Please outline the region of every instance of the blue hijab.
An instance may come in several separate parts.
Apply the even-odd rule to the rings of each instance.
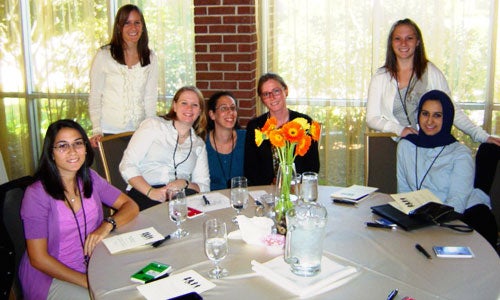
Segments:
[[[418,113],[417,118],[419,118],[424,103],[428,100],[436,100],[440,102],[442,106],[443,116],[443,124],[440,132],[435,135],[431,136],[426,135],[421,128],[422,127],[419,122],[419,135],[413,134],[403,137],[419,147],[428,148],[433,148],[448,145],[457,141],[451,133],[454,117],[454,106],[451,100],[447,94],[439,90],[431,90],[423,95],[420,100],[418,108]]]

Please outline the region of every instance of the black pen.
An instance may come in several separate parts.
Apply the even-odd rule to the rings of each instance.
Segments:
[[[392,290],[389,294],[387,298],[387,300],[393,300],[395,298],[398,293],[398,289],[393,289],[395,290]]]
[[[371,227],[377,228],[392,229],[396,227],[393,226],[382,224],[371,222],[366,222],[366,226]]]
[[[205,195],[202,196],[202,197],[204,201],[205,205],[210,205],[210,201],[207,199]]]
[[[356,205],[356,203],[357,202],[348,200],[340,199],[333,199],[334,204],[335,203],[342,204],[352,205]]]
[[[171,238],[171,237],[172,236],[168,235],[164,237],[164,239],[159,240],[151,244],[152,246],[156,248],[157,247],[159,247],[162,243]]]
[[[415,244],[415,248],[425,256],[426,258],[431,259],[432,259],[431,255],[419,244],[417,244],[419,243]]]
[[[162,275],[152,279],[145,281],[146,284],[152,282],[168,277],[169,277],[169,273],[166,273]]]

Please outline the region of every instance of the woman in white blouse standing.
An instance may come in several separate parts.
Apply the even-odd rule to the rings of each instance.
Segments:
[[[195,86],[187,86],[178,90],[174,96],[170,110],[165,116],[148,118],[142,122],[132,137],[125,152],[119,167],[123,177],[131,187],[127,194],[138,203],[140,210],[156,205],[167,200],[166,191],[171,188],[184,188],[187,195],[199,192],[208,192],[210,188],[210,180],[207,156],[204,139],[206,134],[205,130],[207,121],[204,109],[205,105],[202,93]]]
[[[93,129],[93,134],[90,140],[93,147],[97,147],[97,143],[104,134],[112,134],[135,130],[146,117],[156,116],[156,111],[158,92],[158,63],[156,55],[148,48],[148,34],[144,18],[140,9],[134,5],[128,4],[121,7],[118,11],[114,22],[113,33],[110,43],[99,49],[95,57],[91,68],[90,79],[89,111]]]
[[[368,127],[383,132],[392,132],[401,137],[405,137],[410,134],[417,134],[417,110],[418,102],[422,95],[431,90],[440,90],[449,95],[451,94],[448,84],[442,72],[431,62],[427,58],[421,31],[411,19],[402,19],[393,24],[388,37],[386,59],[384,66],[378,69],[371,79],[368,94],[366,121]],[[491,143],[500,145],[500,138],[491,136],[480,127],[474,124],[463,111],[458,104],[454,103],[455,111],[454,125],[463,132],[471,136],[474,141]]]

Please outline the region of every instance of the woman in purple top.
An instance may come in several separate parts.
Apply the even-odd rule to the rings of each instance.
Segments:
[[[133,219],[138,213],[138,208],[133,200],[108,183],[90,168],[95,156],[85,131],[79,124],[71,120],[60,120],[51,124],[47,130],[38,169],[35,175],[36,181],[26,189],[21,208],[21,217],[23,221],[27,249],[21,261],[19,275],[25,299],[90,299],[87,280],[87,264],[95,246],[113,230]],[[118,210],[112,217],[103,219],[102,203]]]

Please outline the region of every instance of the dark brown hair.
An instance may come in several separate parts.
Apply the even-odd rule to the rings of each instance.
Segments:
[[[136,5],[128,4],[121,7],[118,11],[116,15],[113,28],[113,32],[111,40],[109,44],[112,57],[119,63],[125,65],[125,61],[124,52],[123,48],[124,42],[122,35],[122,30],[129,16],[132,11],[136,11],[140,16],[141,21],[142,25],[142,33],[137,45],[137,50],[139,55],[141,66],[146,66],[150,64],[150,50],[148,46],[148,33],[144,17],[140,9]]]

